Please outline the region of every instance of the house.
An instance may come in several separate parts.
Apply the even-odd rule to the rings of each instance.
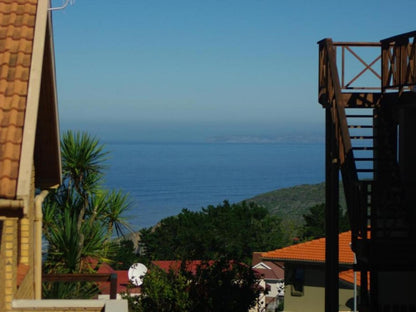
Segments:
[[[266,311],[274,311],[278,307],[280,302],[283,301],[284,295],[284,268],[283,263],[279,262],[266,261],[262,261],[261,257],[262,253],[258,252],[253,252],[252,266],[262,277],[265,283],[265,287],[267,291],[265,295],[265,305]]]
[[[286,284],[284,294],[284,311],[325,311],[325,238],[320,238],[314,240],[267,252],[260,253],[263,261],[269,261],[273,262],[284,263]],[[339,311],[352,311],[354,307],[354,295],[358,294],[358,290],[354,288],[354,273],[352,269],[354,262],[354,254],[351,249],[350,245],[351,239],[351,232],[350,231],[339,234],[339,286],[340,290],[339,301]],[[355,280],[355,286],[359,287],[361,282],[357,273]]]
[[[23,1],[0,0],[0,254],[0,311],[11,311],[13,299],[23,298],[30,299],[41,299],[41,245],[42,215],[41,204],[49,189],[58,185],[61,180],[60,150],[53,46],[51,22],[48,12],[48,1],[27,0]]]
[[[42,203],[51,188],[57,187],[61,182],[61,165],[59,127],[56,90],[53,36],[50,1],[46,0],[0,0],[0,311],[61,311],[65,310],[78,311],[104,311],[127,311],[127,302],[101,301],[41,300],[42,286]]]
[[[179,272],[184,264],[184,269],[194,275],[198,273],[198,268],[206,268],[212,266],[217,261],[213,260],[206,261],[202,260],[187,260],[184,262],[181,260],[155,260],[150,263],[154,266],[159,268],[168,273],[170,271]],[[229,263],[230,270],[235,262],[234,260],[227,263]],[[244,265],[246,264],[241,264]]]

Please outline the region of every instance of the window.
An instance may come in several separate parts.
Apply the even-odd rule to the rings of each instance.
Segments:
[[[291,288],[291,295],[294,296],[303,296],[304,292],[304,269],[302,268],[296,268],[294,271],[292,283]]]

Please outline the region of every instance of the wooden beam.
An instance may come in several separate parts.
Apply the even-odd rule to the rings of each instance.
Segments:
[[[110,282],[110,299],[116,299],[117,293],[117,274],[113,273],[109,274],[105,273],[94,273],[90,274],[46,274],[42,275],[42,280],[48,282],[78,282],[82,281],[93,282]]]

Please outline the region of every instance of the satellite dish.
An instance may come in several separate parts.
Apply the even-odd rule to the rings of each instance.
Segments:
[[[138,286],[142,285],[144,276],[147,272],[147,267],[141,263],[136,263],[132,265],[131,265],[128,271],[128,277],[130,281],[133,285]]]

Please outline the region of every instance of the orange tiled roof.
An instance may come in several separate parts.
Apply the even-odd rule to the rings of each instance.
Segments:
[[[351,284],[355,283],[354,282],[354,273],[353,269],[351,269],[349,270],[341,271],[339,274],[339,278]],[[361,274],[358,272],[357,271],[356,278],[356,282],[357,286],[361,286]],[[370,283],[370,272],[367,272],[367,284],[369,287]]]
[[[166,272],[168,272],[171,270],[175,272],[179,272],[183,263],[183,260],[155,260],[151,262],[151,264],[158,267]],[[217,260],[210,260],[206,261],[202,260],[184,260],[185,270],[193,274],[197,273],[199,267],[207,268],[215,264]],[[229,265],[230,270],[236,262],[230,259]]]
[[[325,238],[319,238],[311,241],[290,246],[272,251],[262,253],[262,257],[269,260],[288,261],[317,262],[325,263]],[[354,264],[354,255],[350,247],[351,237],[351,231],[350,231],[339,234],[339,264]]]
[[[0,198],[14,198],[16,194],[17,181],[19,172],[19,165],[27,98],[29,76],[33,43],[37,4],[37,0],[0,0]]]

